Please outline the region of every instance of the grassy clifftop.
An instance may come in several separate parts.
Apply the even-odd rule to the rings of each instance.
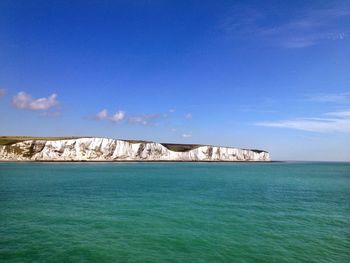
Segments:
[[[162,145],[168,149],[172,151],[180,152],[184,152],[192,150],[197,148],[201,146],[202,145],[192,144],[181,144],[165,143],[161,143],[161,145]]]
[[[73,136],[65,137],[43,137],[25,136],[0,136],[0,145],[9,145],[20,142],[28,140],[60,140],[75,139],[82,138],[80,137]]]

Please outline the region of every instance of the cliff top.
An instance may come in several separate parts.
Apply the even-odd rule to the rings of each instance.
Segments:
[[[26,136],[0,136],[0,145],[9,145],[20,142],[28,140],[51,140],[49,141],[56,140],[61,140],[76,139],[83,138],[81,137],[74,136],[64,137],[44,137]]]

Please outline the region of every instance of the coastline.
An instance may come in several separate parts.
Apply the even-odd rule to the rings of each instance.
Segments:
[[[9,137],[3,140],[3,145],[0,145],[0,161],[8,161],[51,162],[270,162],[271,160],[269,153],[263,150],[250,150],[230,147],[190,144],[178,144],[136,141],[128,141],[108,138],[88,137],[89,138],[67,139],[54,138],[52,141],[47,138],[44,140],[28,140],[17,142],[9,141]]]

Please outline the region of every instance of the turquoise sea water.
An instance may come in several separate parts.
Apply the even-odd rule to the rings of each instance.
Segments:
[[[0,262],[7,262],[350,262],[350,164],[342,163],[223,163],[83,163],[0,163]]]

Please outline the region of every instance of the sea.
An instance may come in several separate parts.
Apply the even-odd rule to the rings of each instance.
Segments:
[[[299,162],[249,163],[183,163],[0,163],[0,262],[200,262],[350,262],[350,163]]]

